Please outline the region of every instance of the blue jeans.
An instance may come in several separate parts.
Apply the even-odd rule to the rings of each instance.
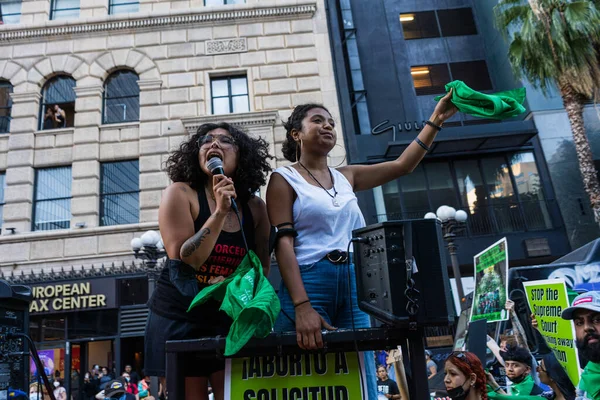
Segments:
[[[367,328],[371,326],[369,316],[358,308],[354,264],[350,264],[350,271],[347,264],[333,264],[325,258],[313,264],[299,266],[300,271],[306,292],[313,308],[333,327],[350,329],[353,327],[352,316],[354,320],[354,328]],[[364,352],[364,358],[368,400],[377,400],[377,395],[375,365],[373,352]],[[282,309],[290,318],[295,319],[295,314],[292,300],[282,280],[278,294]],[[295,325],[282,311],[277,318],[274,328],[278,332],[295,331]],[[349,293],[348,280],[350,280],[350,291]]]

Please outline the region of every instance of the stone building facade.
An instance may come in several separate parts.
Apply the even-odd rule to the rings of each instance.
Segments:
[[[52,19],[57,7],[49,0],[22,0],[19,23],[0,25],[0,81],[10,93],[8,127],[0,136],[0,175],[4,181],[0,244],[0,271],[3,276],[60,269],[69,266],[88,266],[133,260],[130,241],[148,230],[158,228],[157,215],[162,190],[170,183],[162,167],[168,153],[205,121],[226,121],[238,124],[251,134],[261,136],[270,143],[274,167],[283,162],[281,148],[285,133],[281,125],[295,105],[307,102],[323,102],[332,112],[335,119],[339,117],[326,17],[323,0],[248,0],[243,4],[232,4],[206,5],[204,0],[168,1],[139,0],[139,12],[110,15],[111,0],[80,0],[79,17]],[[124,223],[102,224],[103,165],[116,161],[137,161],[139,176],[132,178],[138,185],[139,214]],[[70,180],[63,188],[61,212],[70,212],[61,229],[50,229],[36,221],[36,203],[41,202],[42,169],[65,167]],[[126,117],[124,123],[107,120],[108,82],[119,71],[135,74],[139,90],[139,118]],[[217,96],[211,92],[215,79],[228,82],[229,105],[234,104],[231,78],[245,78],[248,103],[244,112],[215,115],[213,108]],[[43,96],[58,96],[69,90],[70,81],[74,95],[74,104],[64,104],[67,122],[54,129],[44,129],[45,113],[55,100]],[[333,153],[332,166],[344,160],[341,131],[340,144]],[[62,86],[49,89],[58,76]]]

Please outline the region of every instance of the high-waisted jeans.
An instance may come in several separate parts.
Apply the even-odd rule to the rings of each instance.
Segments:
[[[305,289],[312,306],[329,324],[335,327],[349,329],[353,327],[352,316],[354,320],[354,328],[366,328],[371,326],[369,316],[358,308],[354,264],[351,263],[348,270],[348,264],[334,264],[325,258],[313,264],[299,266]],[[364,357],[368,400],[377,400],[377,395],[375,365],[373,352],[364,352]],[[295,320],[295,314],[292,300],[282,280],[278,294],[282,309],[291,318]],[[274,327],[275,331],[295,331],[295,325],[283,312],[279,314]]]

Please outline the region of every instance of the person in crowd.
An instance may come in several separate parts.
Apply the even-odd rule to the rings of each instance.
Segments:
[[[84,379],[83,392],[84,400],[90,400],[94,399],[95,395],[98,391],[98,382],[94,382],[93,378],[92,380],[92,375],[88,372],[84,375]]]
[[[36,382],[33,383],[29,385],[29,400],[48,400],[51,398],[50,397],[43,384]]]
[[[387,369],[385,365],[378,365],[377,370],[377,389],[379,399],[383,396],[383,400],[388,399],[401,399],[400,391],[396,382],[389,378]]]
[[[139,383],[140,379],[140,377],[137,372],[133,370],[131,365],[130,364],[126,364],[124,373],[125,372],[130,375],[131,381],[131,382],[135,384],[136,385]]]
[[[53,384],[54,388],[53,393],[56,400],[67,400],[67,396],[66,389],[62,386],[60,381],[58,380],[54,380]]]
[[[334,331],[336,327],[349,328],[362,328],[370,326],[369,316],[358,308],[356,301],[356,286],[354,268],[349,250],[352,231],[366,225],[354,192],[371,189],[410,173],[424,157],[444,121],[453,116],[458,109],[450,102],[450,92],[437,105],[430,119],[414,141],[397,160],[371,165],[347,165],[338,169],[327,166],[328,156],[336,144],[337,138],[333,117],[324,106],[317,104],[305,104],[295,107],[285,125],[286,137],[282,148],[284,157],[295,164],[277,169],[270,179],[267,191],[267,206],[270,220],[277,229],[275,252],[282,277],[282,285],[278,293],[282,309],[275,326],[275,331],[296,331],[299,348],[312,350],[323,347],[321,328]],[[367,376],[375,376],[375,364],[369,361],[365,366]],[[375,380],[369,380],[369,398],[376,397]],[[374,356],[368,355],[364,359],[371,360]],[[347,263],[349,269],[342,268]]]
[[[138,395],[139,399],[154,400],[156,399],[151,395],[150,387],[151,385],[151,377],[146,374],[145,375],[145,371],[143,371],[143,379],[141,379],[138,383]]]
[[[444,363],[444,382],[448,396],[453,400],[487,400],[486,383],[486,376],[480,360],[474,353],[460,351],[451,353]]]
[[[136,400],[136,396],[130,393],[128,393],[126,387],[121,379],[116,379],[108,382],[104,385],[104,389],[96,395],[96,399],[101,400]]]
[[[540,379],[542,383],[549,386],[552,390],[552,396],[550,400],[575,400],[575,388],[563,367],[559,362],[553,352],[551,352],[544,355],[538,364],[537,369]]]
[[[55,119],[56,122],[55,125],[56,128],[62,128],[66,127],[66,114],[64,110],[60,108],[58,104],[55,104],[53,107]]]
[[[122,375],[122,379],[124,380],[124,384],[127,392],[136,396],[136,399],[138,396],[138,386],[131,381],[131,379],[130,375],[126,372],[125,371]]]
[[[425,350],[427,376],[429,380],[437,374],[437,364],[433,360],[431,351],[427,350]]]
[[[102,367],[101,370],[100,374],[98,375],[99,381],[99,387],[102,387],[107,383],[113,379],[113,377],[109,374],[108,369],[107,367]]]
[[[509,347],[503,356],[507,377],[512,383],[508,388],[509,395],[516,396],[527,396],[531,395],[535,396],[543,394],[543,390],[538,386],[530,375],[532,367],[531,362],[531,353],[525,348],[516,346],[514,347]],[[494,379],[491,374],[487,375],[489,386],[496,392],[502,394],[507,394]]]
[[[224,312],[219,311],[220,303],[213,299],[187,312],[189,306],[195,295],[203,288],[222,281],[236,269],[246,254],[244,234],[249,248],[257,254],[267,276],[270,264],[269,247],[270,226],[265,204],[255,193],[266,183],[266,175],[270,170],[268,145],[262,138],[253,138],[232,125],[221,123],[203,125],[170,156],[166,164],[166,170],[173,183],[164,191],[159,210],[159,225],[168,258],[149,303],[150,311],[146,328],[145,353],[145,370],[148,375],[161,377],[164,388],[165,366],[165,344],[167,340],[209,337],[227,334],[231,320]],[[186,399],[203,400],[208,398],[207,388],[209,378],[217,400],[223,400],[224,380],[224,360],[198,361],[191,356],[185,361],[186,379]],[[225,175],[212,175],[205,164],[213,157],[221,158]],[[240,214],[238,219],[232,208],[232,198],[237,202]]]
[[[45,112],[43,126],[43,130],[46,130],[55,129],[56,125],[56,119],[55,112],[53,107],[47,107]]]
[[[579,351],[580,359],[588,360],[584,368],[577,391],[578,398],[600,400],[600,291],[591,291],[579,295],[574,299],[572,305],[564,310],[561,315],[563,319],[569,320],[573,320],[576,334],[576,344]]]

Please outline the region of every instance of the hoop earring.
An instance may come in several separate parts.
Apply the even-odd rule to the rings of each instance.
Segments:
[[[334,166],[329,166],[332,168],[337,168],[344,164],[346,161],[347,153],[343,146],[340,144],[336,144],[334,147],[334,148],[338,146],[341,147],[344,152],[344,157],[343,159],[338,165]],[[332,158],[329,156],[328,154],[328,158]]]

